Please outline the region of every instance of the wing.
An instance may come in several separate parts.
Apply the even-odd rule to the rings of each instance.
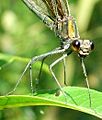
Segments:
[[[63,39],[70,38],[78,37],[79,36],[76,24],[73,18],[74,17],[71,17],[68,4],[68,0],[23,0],[23,1],[27,6],[30,9],[47,25],[51,30],[55,30],[54,31],[59,37]]]
[[[68,0],[33,0],[36,1],[39,3],[42,3],[40,4],[38,5],[43,9],[41,10],[45,10],[43,11],[49,15],[47,16],[49,16],[54,20],[56,20],[58,17],[63,18],[66,16],[69,16],[70,12],[69,11]],[[40,5],[42,4],[43,6]]]
[[[54,29],[54,21],[50,16],[49,11],[48,13],[48,8],[47,8],[45,3],[41,0],[22,0],[28,8],[40,18],[50,29]]]
[[[43,21],[44,21],[45,24],[52,29],[53,29],[54,23],[56,20],[56,19],[60,17],[61,19],[65,17],[63,16],[69,16],[70,12],[69,11],[68,1],[66,0],[22,0],[29,8],[30,9],[36,14],[37,14],[38,17]]]

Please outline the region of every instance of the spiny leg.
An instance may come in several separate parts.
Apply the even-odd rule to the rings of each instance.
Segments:
[[[33,85],[32,72],[32,64],[30,64],[29,67],[30,71],[29,69],[30,77],[30,83],[32,94],[32,96],[34,92]]]
[[[56,54],[62,53],[66,50],[64,49],[56,48],[56,49],[50,52],[43,54],[39,56],[34,57],[32,58],[29,66],[30,68],[30,80],[32,95],[37,89],[39,83],[39,80],[40,78],[43,65],[44,61],[48,56]],[[40,60],[42,60],[41,66],[40,69],[38,76],[38,79],[36,79],[36,86],[35,84],[36,87],[34,92],[33,86],[32,75],[32,64],[35,64],[33,63]]]
[[[20,77],[17,81],[16,85],[14,86],[13,90],[12,90],[5,95],[9,95],[15,92],[16,90],[16,89],[20,83],[22,79],[22,78],[29,67],[30,63],[30,61],[26,66],[23,72]]]
[[[66,58],[64,58],[63,61],[64,74],[64,83],[67,87],[68,86],[66,78],[67,74],[66,73],[67,69],[66,71]],[[67,56],[71,54],[73,52],[71,51],[70,50],[67,54]]]
[[[44,57],[46,58],[42,59],[40,69],[38,75],[36,79],[35,88],[35,92],[38,88],[39,83],[41,76],[42,70],[44,62],[44,60],[48,57]]]
[[[67,54],[64,54],[64,55],[55,61],[50,65],[50,69],[51,73],[55,80],[58,86],[62,93],[65,97],[65,100],[67,104],[67,98],[66,94],[63,90],[61,86],[54,73],[52,69],[55,65],[66,57],[67,57]]]
[[[35,62],[43,59],[47,57],[48,56],[56,54],[59,54],[65,52],[65,49],[56,48],[56,49],[50,52],[37,56],[33,57],[28,63],[25,68],[20,77],[17,81],[17,82],[12,91],[9,92],[5,95],[8,95],[13,93],[17,90],[16,89],[20,83],[22,79],[22,77],[23,77],[25,73],[28,69],[30,66],[30,77],[31,83],[32,89],[31,87],[33,93],[32,77],[32,70],[31,65],[35,63]]]
[[[64,73],[64,83],[67,87],[66,75],[66,59],[64,57],[63,61],[63,65]]]
[[[85,58],[80,58],[81,62],[82,70],[83,70],[83,74],[84,74],[87,87],[88,91],[89,99],[90,104],[89,102],[90,106],[91,109],[92,107],[92,102],[91,98],[90,89],[89,85],[88,78],[85,66],[84,61],[83,59]]]

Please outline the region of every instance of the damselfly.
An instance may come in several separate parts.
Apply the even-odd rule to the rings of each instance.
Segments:
[[[32,92],[33,92],[32,77],[32,68],[31,70],[32,64],[33,64],[37,61],[42,60],[41,68],[40,70],[42,69],[43,63],[46,57],[57,54],[62,54],[62,56],[55,61],[50,65],[50,70],[52,74],[53,77],[62,93],[66,96],[66,94],[63,90],[52,69],[58,62],[63,61],[64,63],[64,72],[65,70],[65,58],[70,54],[73,52],[75,52],[77,53],[79,58],[80,58],[81,63],[87,86],[88,90],[89,97],[90,103],[90,108],[91,106],[91,97],[89,87],[88,79],[85,66],[84,63],[84,58],[89,55],[92,50],[94,49],[94,45],[92,41],[84,39],[85,40],[80,39],[79,33],[77,27],[75,19],[71,16],[69,7],[68,0],[23,0],[23,1],[27,7],[35,13],[51,30],[53,30],[60,40],[60,47],[57,48],[47,53],[37,56],[33,57],[29,62],[24,70],[24,71],[21,76],[13,90],[10,93],[15,91],[23,76],[29,67],[30,69],[30,75]],[[66,84],[66,79],[64,79],[64,83]]]

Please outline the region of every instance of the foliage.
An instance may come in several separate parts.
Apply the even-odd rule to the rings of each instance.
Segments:
[[[56,90],[49,90],[37,91],[34,96],[26,95],[17,95],[1,96],[0,99],[0,109],[16,107],[25,106],[36,106],[40,105],[56,106],[68,108],[80,111],[93,115],[97,117],[102,118],[102,93],[94,90],[90,90],[91,94],[92,102],[91,109],[90,107],[89,100],[87,92],[87,89],[83,88],[73,87],[67,87],[63,89],[66,93],[67,96],[65,97],[63,94],[61,95],[57,93],[60,91]]]

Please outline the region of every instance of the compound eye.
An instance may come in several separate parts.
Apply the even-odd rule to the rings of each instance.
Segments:
[[[92,41],[90,45],[91,49],[92,51],[94,48],[94,43]]]
[[[79,51],[80,47],[80,41],[76,40],[75,39],[72,43],[72,49],[75,51]]]

